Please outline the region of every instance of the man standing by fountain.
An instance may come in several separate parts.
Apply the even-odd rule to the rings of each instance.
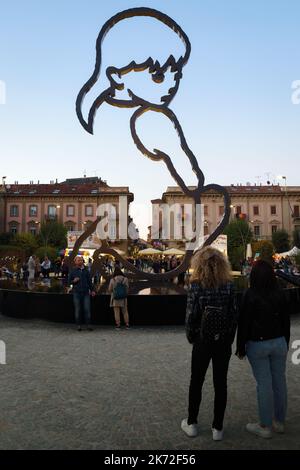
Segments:
[[[90,296],[95,296],[95,292],[92,283],[91,276],[89,271],[84,264],[84,260],[82,256],[77,256],[74,261],[76,267],[70,272],[68,284],[72,287],[73,298],[75,311],[75,322],[76,322],[78,331],[82,331],[81,324],[81,308],[83,307],[84,316],[84,320],[88,330],[92,331],[91,324],[91,319]]]

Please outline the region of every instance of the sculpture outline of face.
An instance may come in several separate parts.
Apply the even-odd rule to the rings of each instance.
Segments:
[[[174,57],[171,54],[167,61],[162,65],[157,61],[154,62],[151,57],[146,61],[142,63],[131,62],[125,67],[119,68],[111,66],[106,69],[106,74],[111,86],[110,90],[112,99],[110,100],[110,104],[117,106],[131,107],[135,107],[139,105],[168,106],[178,91],[180,81],[182,77],[182,68],[179,61],[177,63]],[[171,80],[171,84],[170,88],[166,84],[166,91],[159,93],[160,98],[158,103],[156,103],[151,99],[146,99],[144,92],[143,96],[138,94],[132,89],[127,87],[126,82],[127,75],[131,76],[132,72],[149,76],[149,84],[154,84],[153,91],[156,91],[154,87],[159,87],[166,82],[166,75],[169,79],[168,84]],[[129,95],[127,100],[116,98],[117,91],[122,91],[125,89]]]
[[[176,94],[182,77],[182,69],[189,59],[191,47],[188,37],[178,24],[168,16],[160,11],[145,7],[140,7],[122,11],[107,21],[102,27],[97,39],[96,46],[96,60],[94,72],[87,82],[83,86],[79,92],[76,102],[76,110],[79,121],[86,131],[93,134],[93,123],[97,110],[104,102],[117,107],[131,108],[140,106],[167,107]],[[161,65],[158,61],[150,57],[145,62],[139,63],[133,60],[128,65],[118,68],[113,65],[106,68],[106,77],[108,78],[110,86],[101,92],[94,101],[89,111],[88,119],[83,118],[82,105],[85,97],[98,80],[100,73],[102,58],[102,43],[107,33],[120,21],[135,17],[150,17],[171,29],[181,40],[184,44],[185,48],[184,54],[176,61],[171,53],[165,63]],[[126,99],[118,99],[118,91],[122,91],[125,85],[122,81],[122,77],[131,72],[143,72],[148,69],[150,73],[154,83],[161,84],[164,82],[164,76],[169,69],[174,75],[174,85],[171,86],[161,95],[159,103],[154,103],[134,93],[134,90],[126,88],[128,92]],[[117,81],[114,75],[120,79]]]

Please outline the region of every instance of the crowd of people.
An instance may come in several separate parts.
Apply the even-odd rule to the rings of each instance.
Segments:
[[[158,274],[170,271],[176,268],[180,263],[180,259],[174,255],[170,256],[155,255],[153,256],[144,256],[133,258],[128,258],[126,259],[138,269],[145,272]],[[112,257],[107,257],[103,259],[103,263],[108,274],[113,274],[115,267],[119,264]]]
[[[285,274],[300,275],[299,268],[294,258],[287,256],[283,256],[281,257],[275,257],[273,260],[275,270],[282,270]],[[245,276],[249,277],[253,266],[256,260],[252,258],[248,258],[240,261],[240,266],[241,274]]]
[[[300,275],[299,267],[297,265],[294,259],[288,256],[287,256],[276,259],[275,260],[275,269],[277,269],[282,270],[285,274],[296,275]]]

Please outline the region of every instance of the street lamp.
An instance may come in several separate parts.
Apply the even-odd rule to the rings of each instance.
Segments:
[[[233,216],[235,205],[231,204],[230,206],[231,212],[230,213],[231,217],[231,221],[232,221],[234,217]]]
[[[282,179],[286,182],[284,184],[285,189],[285,193],[287,200],[291,215],[293,217],[294,214],[293,209],[290,202],[287,190],[287,177],[282,175],[278,175],[277,177],[278,179]]]
[[[60,205],[56,205],[57,213],[57,219],[59,222],[59,217],[60,213],[59,215],[59,210],[61,206]]]

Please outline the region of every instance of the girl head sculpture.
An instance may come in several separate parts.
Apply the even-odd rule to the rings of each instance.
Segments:
[[[211,190],[221,194],[224,200],[225,209],[223,218],[213,233],[206,239],[205,244],[210,244],[222,231],[229,219],[230,213],[230,199],[226,189],[214,184],[204,186],[204,177],[197,160],[187,143],[181,126],[175,114],[168,106],[177,92],[182,75],[182,69],[189,59],[191,47],[188,37],[178,24],[164,13],[150,8],[133,8],[119,13],[108,20],[101,29],[96,44],[96,61],[94,70],[91,76],[81,89],[76,99],[76,110],[79,121],[86,131],[92,134],[94,121],[97,110],[104,102],[116,107],[135,108],[130,120],[130,129],[132,138],[140,153],[154,161],[163,161],[171,175],[185,195],[193,199],[195,204],[200,204],[202,192]],[[183,53],[176,59],[177,53],[168,53],[162,61],[156,57],[146,57],[142,61],[135,56],[129,63],[127,59],[121,60],[121,66],[110,62],[102,76],[106,75],[107,83],[91,105],[87,119],[84,118],[82,109],[84,100],[86,96],[99,79],[103,56],[102,45],[105,37],[113,27],[124,20],[139,17],[148,17],[156,23],[162,23],[165,28],[173,37],[181,39],[184,47]],[[142,141],[136,129],[136,121],[146,112],[151,112],[155,115],[164,118],[177,131],[181,149],[187,158],[197,179],[197,184],[194,188],[188,186],[175,166],[170,155],[164,151],[156,148],[152,150],[146,147]],[[125,266],[133,277],[139,277],[145,279],[167,279],[175,277],[186,270],[189,264],[194,248],[188,246],[181,265],[171,271],[161,274],[144,273],[120,256],[113,248],[109,247],[106,241],[101,240],[101,248],[95,251],[93,256],[96,266],[99,262],[99,253],[111,254]],[[98,223],[98,218],[79,238],[76,242],[73,251],[73,257],[87,237],[94,232]],[[138,85],[129,86],[130,79],[138,72],[142,73],[147,85],[138,91]],[[151,89],[158,87],[159,91],[157,99],[147,99],[146,95],[149,84],[153,85]],[[126,55],[127,51],[131,54],[132,50],[126,48],[125,43],[119,44],[118,50]],[[162,50],[164,45],[169,48],[169,40],[159,45]],[[199,233],[196,229],[194,239],[198,239]],[[171,73],[171,88],[167,79]],[[137,35],[136,43],[141,40]]]
[[[123,11],[110,18],[103,26],[96,41],[96,59],[95,68],[93,74],[80,90],[76,102],[76,111],[80,122],[87,132],[92,134],[94,118],[98,108],[105,102],[118,107],[134,108],[140,106],[146,106],[150,104],[155,107],[167,107],[177,92],[182,74],[182,69],[189,59],[191,48],[189,40],[187,36],[178,24],[168,16],[156,10],[148,8],[135,8]],[[162,23],[173,31],[183,41],[185,52],[176,60],[174,55],[170,54],[163,63],[151,57],[141,63],[133,60],[119,68],[113,64],[107,68],[105,72],[109,84],[107,88],[101,92],[92,105],[88,115],[88,120],[84,119],[82,111],[82,105],[86,95],[96,83],[100,74],[102,59],[102,44],[104,39],[107,34],[115,25],[123,20],[135,17],[143,17],[150,17]],[[126,99],[118,98],[118,91],[124,90],[125,86],[123,76],[135,72],[144,72],[149,74],[149,79],[157,86],[163,83],[165,78],[165,74],[169,71],[174,74],[174,85],[160,99],[159,103],[151,103],[142,96],[138,96],[133,90],[127,88],[127,95]]]

